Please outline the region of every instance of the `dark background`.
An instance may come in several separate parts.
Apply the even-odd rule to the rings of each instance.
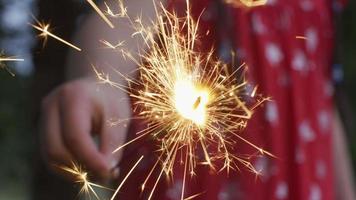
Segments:
[[[36,36],[27,23],[32,21],[31,14],[36,15],[40,19],[50,20],[56,27],[56,33],[66,38],[70,38],[75,28],[76,24],[80,22],[80,17],[84,16],[88,9],[87,5],[73,0],[45,1],[36,2],[32,0],[0,0],[0,53],[3,49],[6,55],[18,55],[27,61],[19,63],[8,63],[7,68],[16,74],[15,78],[0,65],[0,200],[45,199],[74,199],[68,196],[60,196],[49,198],[34,195],[45,191],[50,194],[51,190],[58,186],[63,190],[76,190],[71,186],[62,183],[62,180],[51,180],[50,184],[45,185],[39,184],[47,181],[49,175],[40,161],[36,123],[38,123],[38,108],[41,97],[63,80],[64,74],[63,68],[66,48],[62,45],[50,39],[46,47],[36,42]],[[356,1],[350,1],[348,6],[336,19],[338,37],[335,62],[340,64],[335,69],[336,102],[346,129],[347,139],[353,162],[354,173],[356,169],[356,75]],[[78,16],[79,12],[83,16]]]

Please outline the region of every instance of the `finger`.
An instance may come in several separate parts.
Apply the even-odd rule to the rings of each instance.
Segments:
[[[59,116],[58,103],[57,95],[53,94],[47,97],[42,103],[40,125],[40,135],[41,151],[45,159],[53,170],[52,165],[66,165],[70,164],[72,160],[72,156],[66,148],[63,142],[61,135],[61,129]]]
[[[102,130],[100,148],[101,152],[105,154],[109,160],[110,162],[110,167],[112,168],[116,167],[121,157],[122,153],[122,151],[117,152],[113,154],[113,151],[123,144],[126,138],[126,128],[124,124],[123,123],[119,123],[114,125],[110,125],[109,123],[105,123],[103,126]],[[109,119],[105,121],[108,122]]]
[[[91,171],[98,175],[102,177],[107,177],[109,173],[109,167],[105,155],[100,153],[96,145],[91,136],[92,124],[92,117],[93,105],[87,100],[90,98],[83,98],[71,96],[63,95],[63,101],[61,101],[61,110],[60,114],[61,118],[61,124],[63,132],[63,136],[65,144],[68,148],[71,153],[74,157]]]
[[[102,131],[101,138],[100,149],[108,158],[110,162],[110,166],[112,170],[116,170],[113,168],[117,167],[122,155],[122,151],[117,152],[113,153],[113,151],[123,144],[126,140],[127,128],[128,119],[123,119],[130,115],[125,107],[125,102],[120,101],[118,102],[117,98],[107,98],[107,104],[111,106],[105,110],[105,124],[102,125]],[[116,123],[109,123],[114,121]]]

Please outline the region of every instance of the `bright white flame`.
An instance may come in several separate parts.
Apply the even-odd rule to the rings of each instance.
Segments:
[[[179,114],[185,118],[191,120],[198,125],[203,126],[206,120],[206,106],[209,100],[209,94],[207,90],[197,88],[190,80],[180,80],[175,82],[174,93],[175,106]]]

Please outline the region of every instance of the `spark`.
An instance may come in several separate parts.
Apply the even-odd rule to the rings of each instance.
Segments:
[[[24,59],[17,58],[7,57],[0,57],[0,62],[9,62],[20,61],[24,61]]]
[[[268,0],[225,0],[226,3],[236,6],[240,6],[242,5],[248,7],[254,7],[266,5],[267,1]]]
[[[95,3],[93,0],[87,0],[87,1],[98,14],[112,29],[115,28],[111,21],[110,21],[100,9]]]
[[[105,11],[107,15],[111,16],[109,17],[117,18],[121,17],[123,18],[128,16],[127,13],[127,7],[125,7],[122,1],[123,0],[118,0],[119,8],[119,13],[114,13],[114,12],[106,2],[104,2],[105,8],[106,6],[106,11]]]
[[[119,14],[115,14],[110,7],[105,1],[104,4],[106,8],[106,9],[105,13],[111,17],[116,18],[120,17],[120,15]]]
[[[8,62],[22,62],[25,60],[23,59],[14,57],[14,56],[7,57],[2,55],[4,53],[0,53],[0,68],[2,68],[6,70],[10,75],[14,77],[16,75],[3,63]]]
[[[258,87],[259,86],[255,86],[253,90],[254,91],[252,91],[250,96],[253,97],[255,97]]]
[[[296,39],[307,40],[308,38],[304,36],[296,36]]]
[[[97,200],[101,200],[100,199],[94,188],[99,188],[107,190],[114,191],[111,189],[89,181],[88,178],[88,173],[83,170],[82,169],[81,167],[73,162],[71,167],[65,166],[59,166],[59,168],[73,176],[75,180],[75,182],[80,184],[81,186],[80,193],[83,193],[89,196],[92,194],[96,197]]]
[[[78,51],[83,51],[78,47],[61,38],[54,34],[49,31],[50,27],[50,24],[48,23],[49,24],[43,23],[38,22],[40,21],[34,20],[38,23],[36,24],[30,24],[32,27],[41,32],[41,34],[39,34],[39,36],[44,38],[46,42],[48,36],[53,38],[57,40]]]
[[[244,142],[257,150],[260,154],[273,155],[245,139],[239,134],[245,127],[248,121],[252,116],[254,109],[268,99],[257,94],[257,87],[249,94],[246,89],[248,83],[242,78],[237,78],[240,70],[244,68],[245,63],[235,70],[230,70],[230,66],[214,58],[214,49],[207,53],[201,53],[195,50],[198,39],[198,27],[199,19],[196,23],[190,15],[189,3],[187,0],[187,16],[182,18],[167,10],[160,4],[159,9],[156,4],[156,20],[148,27],[144,26],[140,17],[130,21],[135,31],[131,36],[136,37],[141,37],[145,44],[141,48],[143,52],[136,55],[122,49],[122,54],[134,61],[139,67],[139,78],[131,79],[118,72],[120,76],[129,82],[132,88],[110,80],[109,76],[93,68],[100,82],[125,91],[134,99],[134,110],[138,112],[134,119],[144,120],[148,127],[135,134],[138,136],[115,149],[114,153],[135,142],[147,138],[154,138],[158,145],[158,159],[142,185],[141,190],[145,191],[145,185],[155,170],[159,170],[159,174],[156,179],[147,199],[151,199],[158,183],[163,175],[174,177],[174,169],[177,163],[184,164],[184,179],[182,187],[181,199],[184,200],[184,191],[188,173],[193,177],[197,165],[205,165],[214,171],[229,170],[238,170],[238,162],[254,173],[258,173],[249,160],[237,155],[235,149],[236,139]],[[102,41],[109,48],[116,49],[115,45]],[[246,99],[253,103],[246,103]],[[178,158],[185,158],[179,162]]]
[[[111,49],[116,50],[120,47],[123,47],[125,42],[126,41],[121,41],[115,44],[111,43],[106,40],[102,39],[104,40],[99,40],[99,42],[100,42],[107,48]]]
[[[202,192],[197,194],[196,194],[186,198],[183,200],[190,200],[195,198],[203,194],[204,193],[206,192]]]
[[[121,182],[120,184],[113,195],[110,200],[114,200],[114,199],[121,188],[124,184],[125,182],[129,177],[134,170],[144,157],[145,156],[141,156],[138,160],[130,170]]]

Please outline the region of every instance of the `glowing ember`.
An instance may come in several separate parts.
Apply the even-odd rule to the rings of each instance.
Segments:
[[[200,90],[194,86],[192,82],[188,80],[186,81],[182,80],[176,82],[174,89],[174,103],[177,110],[184,118],[191,120],[200,126],[204,126],[206,119],[206,106],[209,101],[209,93],[205,90]]]

